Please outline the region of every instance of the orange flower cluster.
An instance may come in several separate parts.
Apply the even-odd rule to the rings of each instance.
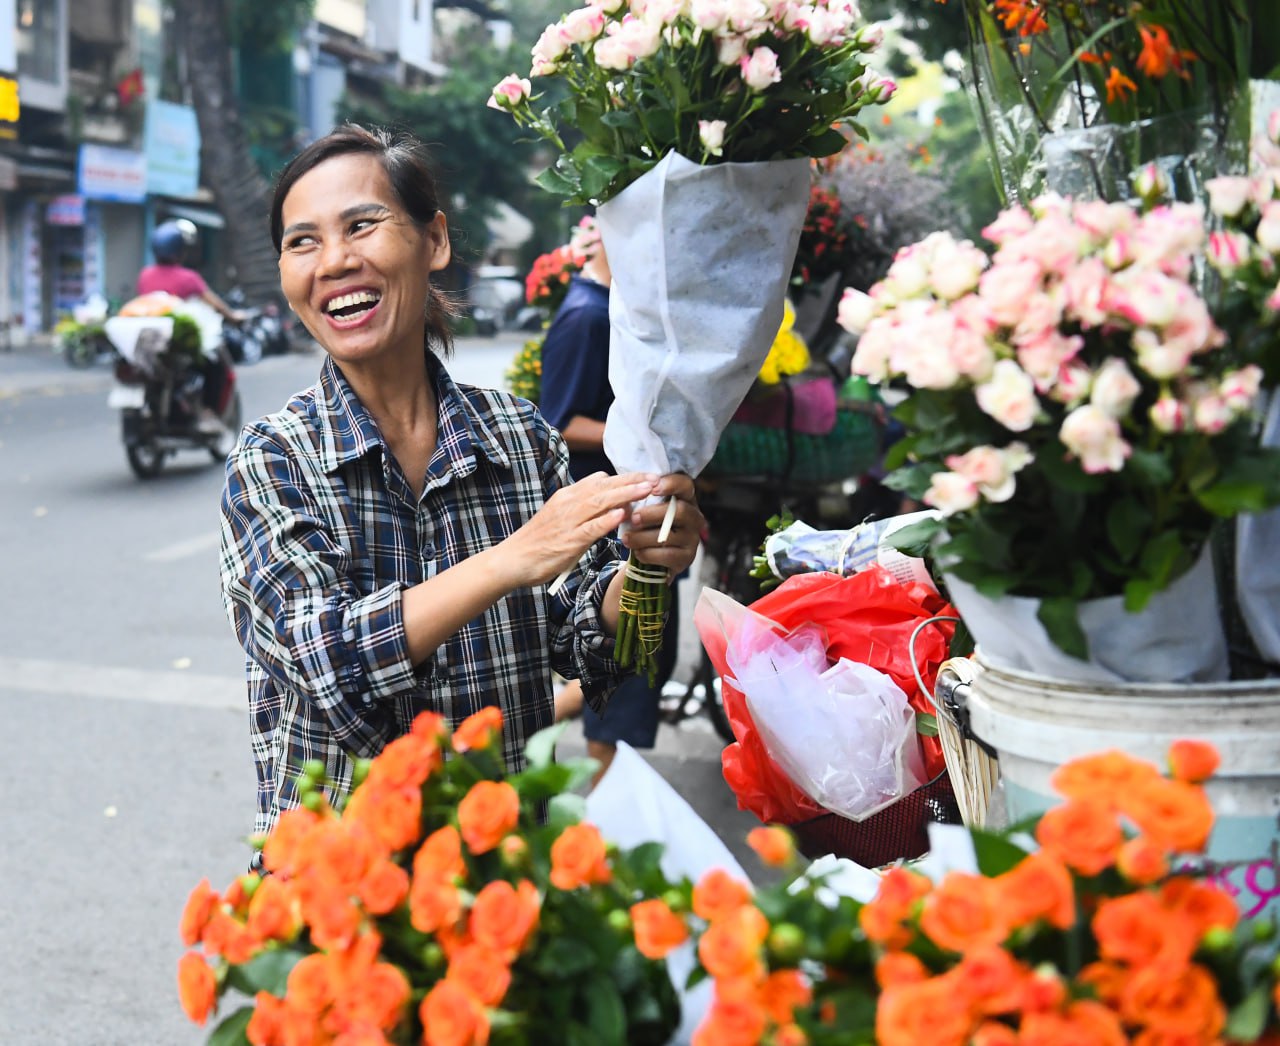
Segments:
[[[1044,814],[1035,830],[1040,849],[994,877],[951,872],[939,885],[901,868],[888,871],[876,898],[860,911],[860,927],[878,951],[876,1036],[879,1046],[1057,1044],[1209,1044],[1221,1042],[1228,1011],[1213,965],[1213,951],[1236,926],[1240,915],[1231,897],[1216,886],[1168,871],[1171,854],[1201,852],[1212,827],[1212,811],[1199,784],[1217,767],[1217,752],[1202,742],[1178,742],[1169,755],[1174,777],[1165,779],[1154,766],[1114,751],[1069,762],[1054,775],[1053,786],[1067,801]],[[1055,940],[1076,942],[1068,948],[1054,945]]]
[[[303,776],[304,806],[284,812],[261,848],[266,876],[243,875],[222,895],[203,881],[191,892],[179,928],[188,952],[178,961],[179,1000],[190,1019],[204,1025],[229,985],[253,997],[243,1036],[254,1046],[361,1046],[414,1042],[429,1046],[485,1044],[503,1003],[519,988],[523,966],[544,943],[543,916],[549,902],[559,924],[592,925],[603,941],[584,942],[609,954],[630,946],[653,962],[687,939],[686,924],[661,901],[646,897],[630,876],[618,887],[612,856],[598,830],[587,823],[570,824],[557,834],[538,827],[534,808],[544,789],[537,775],[564,773],[557,767],[530,770],[534,798],[524,802],[522,776],[502,779],[500,711],[488,707],[464,721],[451,736],[442,717],[426,713],[368,764],[361,781],[339,810],[323,800],[317,780]],[[523,997],[504,1021],[528,1020],[529,1000]],[[624,931],[607,920],[611,909],[626,925]],[[275,955],[272,965],[255,961]]]
[[[553,313],[565,297],[571,277],[582,268],[586,260],[584,255],[574,249],[572,245],[565,244],[539,256],[534,262],[525,280],[525,290],[526,302],[531,305],[545,308]]]

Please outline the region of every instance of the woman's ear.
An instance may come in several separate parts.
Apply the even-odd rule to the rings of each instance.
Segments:
[[[449,264],[451,257],[451,250],[446,216],[443,211],[438,211],[425,228],[425,237],[431,252],[429,263],[429,271],[441,271]]]

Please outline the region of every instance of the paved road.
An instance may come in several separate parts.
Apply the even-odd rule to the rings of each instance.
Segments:
[[[0,775],[0,1046],[185,1046],[205,1039],[181,1017],[174,989],[178,917],[188,892],[203,876],[222,887],[244,867],[254,776],[247,749],[240,651],[222,613],[217,591],[216,514],[222,472],[200,453],[179,457],[156,482],[142,483],[131,477],[119,442],[117,416],[104,405],[111,378],[105,367],[73,372],[46,349],[0,353],[0,547],[7,551],[5,594],[0,612],[0,711],[7,740]],[[740,841],[755,819],[739,813],[719,774],[719,744],[703,720],[663,729],[652,762],[696,807],[756,875],[762,874]],[[240,371],[247,415],[265,414],[315,377],[318,355],[270,359]],[[498,386],[515,341],[461,341],[451,370],[463,381]],[[687,672],[697,641],[685,634],[678,673]],[[564,748],[581,753],[580,732],[574,726]]]

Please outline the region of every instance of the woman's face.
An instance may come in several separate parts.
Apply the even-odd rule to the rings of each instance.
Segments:
[[[442,269],[449,261],[450,251],[444,216],[439,213],[424,228],[416,226],[398,201],[384,169],[375,157],[361,153],[329,158],[299,178],[289,190],[282,207],[283,236],[279,266],[283,294],[306,327],[335,361],[355,366],[402,353],[409,358],[422,354],[424,318],[431,272]]]

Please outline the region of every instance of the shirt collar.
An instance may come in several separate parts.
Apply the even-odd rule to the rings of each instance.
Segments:
[[[445,457],[445,470],[460,476],[474,472],[476,465],[474,449],[478,449],[498,467],[510,468],[510,460],[489,422],[453,380],[440,360],[433,353],[427,353],[428,371],[434,382],[439,403],[439,421],[436,452],[430,470],[435,474],[442,452]],[[316,420],[321,439],[319,452],[323,469],[330,474],[348,463],[362,458],[375,448],[385,449],[386,445],[377,425],[331,357],[326,357],[321,373],[316,408]]]

